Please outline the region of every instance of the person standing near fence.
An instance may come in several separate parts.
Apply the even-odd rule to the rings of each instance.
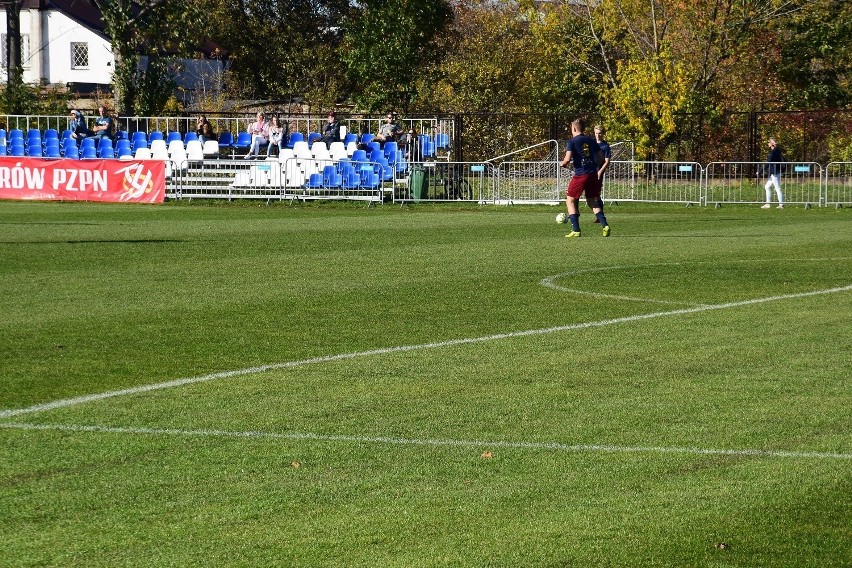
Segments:
[[[770,151],[767,160],[766,173],[768,173],[769,177],[764,187],[765,191],[765,204],[761,207],[768,210],[771,206],[772,188],[775,192],[778,200],[777,208],[783,209],[784,205],[784,198],[780,182],[784,159],[780,147],[774,138],[768,138],[768,144]]]
[[[606,218],[599,204],[601,192],[601,181],[598,176],[598,172],[604,161],[603,153],[595,139],[584,134],[585,122],[582,118],[572,121],[571,128],[573,138],[568,141],[566,153],[559,166],[566,167],[573,160],[574,172],[566,192],[566,204],[569,220],[572,226],[572,231],[565,236],[569,238],[581,236],[578,203],[580,196],[584,194],[588,205],[593,211],[597,220],[602,226],[602,233],[604,237],[608,237],[611,231]]]

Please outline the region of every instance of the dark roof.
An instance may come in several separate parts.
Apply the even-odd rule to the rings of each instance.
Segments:
[[[22,3],[22,9],[32,9],[47,10],[54,9],[59,11],[108,41],[109,37],[104,32],[104,23],[100,11],[94,3],[90,0],[24,0]]]

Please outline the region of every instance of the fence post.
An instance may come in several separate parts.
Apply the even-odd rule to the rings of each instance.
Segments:
[[[750,111],[748,118],[748,138],[749,156],[748,161],[752,162],[756,162],[760,160],[758,155],[759,151],[758,146],[759,146],[758,133],[758,122],[757,113],[754,111]]]
[[[454,130],[453,153],[453,161],[462,163],[464,154],[463,149],[463,139],[462,135],[463,131],[463,114],[457,113],[454,117]]]

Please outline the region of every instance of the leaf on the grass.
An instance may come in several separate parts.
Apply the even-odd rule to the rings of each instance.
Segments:
[[[493,458],[493,454],[491,451],[487,450],[481,454],[481,458],[484,459],[489,459]]]

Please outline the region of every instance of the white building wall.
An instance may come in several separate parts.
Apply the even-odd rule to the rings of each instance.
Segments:
[[[21,33],[30,35],[30,59],[23,62],[24,71],[23,80],[27,83],[37,83],[43,79],[48,83],[90,83],[107,84],[111,83],[114,66],[114,61],[109,42],[58,11],[52,10],[42,12],[23,10],[21,14]],[[72,68],[72,43],[87,43],[89,57],[88,66],[80,68]],[[6,31],[6,13],[4,9],[0,13],[0,30]],[[6,68],[0,68],[0,78],[6,79]],[[36,39],[40,39],[40,45],[35,44]]]

